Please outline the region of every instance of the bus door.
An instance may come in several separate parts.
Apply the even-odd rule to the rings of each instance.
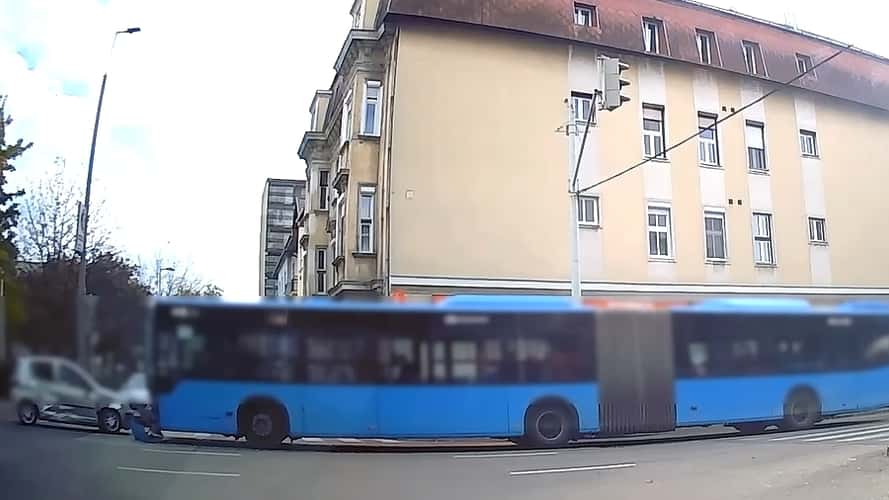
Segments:
[[[600,435],[613,435],[644,432],[656,432],[672,430],[676,425],[673,352],[669,311],[663,310],[648,311],[635,310],[608,309],[596,311],[596,345],[599,388],[599,413]]]
[[[383,377],[380,389],[380,435],[397,437],[452,436],[487,436],[508,433],[507,391],[502,382],[503,337],[513,337],[515,329],[515,315],[484,312],[442,312],[432,313],[393,313],[380,342],[380,355]]]

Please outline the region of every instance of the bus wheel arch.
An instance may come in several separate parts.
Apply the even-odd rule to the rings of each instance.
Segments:
[[[790,430],[794,430],[810,428],[821,419],[822,404],[821,399],[816,390],[810,386],[806,385],[801,385],[793,388],[789,391],[785,399],[783,407],[784,416],[781,427]]]
[[[564,398],[556,396],[547,396],[536,400],[529,405],[525,412],[523,442],[535,447],[556,446],[563,446],[576,437],[579,429],[579,417],[576,407]]]
[[[262,396],[257,396],[246,399],[237,408],[237,432],[239,436],[245,436],[250,444],[262,447],[278,446],[284,438],[290,435],[290,417],[287,408],[278,400],[272,397]]]

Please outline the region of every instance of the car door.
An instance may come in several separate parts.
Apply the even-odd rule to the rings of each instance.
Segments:
[[[72,419],[81,420],[95,420],[96,412],[93,397],[94,387],[78,369],[69,362],[60,361],[57,366],[56,391],[62,410],[69,414]]]
[[[24,374],[21,383],[25,384],[29,392],[29,397],[35,399],[40,407],[40,411],[43,413],[47,410],[52,411],[54,406],[57,401],[57,396],[54,391],[55,387],[55,366],[50,360],[37,359],[32,361],[28,365],[28,373]]]

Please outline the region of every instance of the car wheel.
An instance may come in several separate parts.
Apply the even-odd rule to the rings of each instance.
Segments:
[[[562,405],[546,405],[538,406],[534,405],[526,412],[525,427],[525,442],[536,447],[556,447],[565,445],[575,436],[577,426],[571,410]]]
[[[122,421],[120,413],[116,410],[109,408],[105,408],[100,411],[98,415],[98,426],[101,431],[107,433],[118,433],[122,427]]]
[[[35,425],[39,419],[39,409],[35,404],[28,401],[22,401],[17,406],[17,414],[19,422],[24,425]]]

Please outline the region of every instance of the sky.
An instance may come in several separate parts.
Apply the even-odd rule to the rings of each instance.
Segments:
[[[260,204],[264,180],[269,177],[304,179],[304,164],[297,156],[298,144],[309,123],[308,108],[315,90],[330,87],[334,60],[349,29],[351,0],[254,0],[250,3],[203,0],[0,0],[0,94],[9,94],[7,110],[16,120],[10,135],[34,141],[35,145],[18,163],[10,184],[26,189],[53,171],[55,157],[66,158],[65,175],[80,187],[85,179],[91,133],[102,73],[109,72],[94,170],[93,201],[103,205],[102,222],[112,233],[112,243],[135,261],[154,262],[155,255],[189,266],[189,271],[224,288],[226,296],[241,298],[255,297],[258,289]],[[841,7],[836,3],[795,0],[709,0],[709,4],[800,27],[889,57],[889,44],[883,25],[889,8],[872,1],[846,0]],[[119,36],[111,53],[112,33],[133,26],[143,28],[141,33]]]

